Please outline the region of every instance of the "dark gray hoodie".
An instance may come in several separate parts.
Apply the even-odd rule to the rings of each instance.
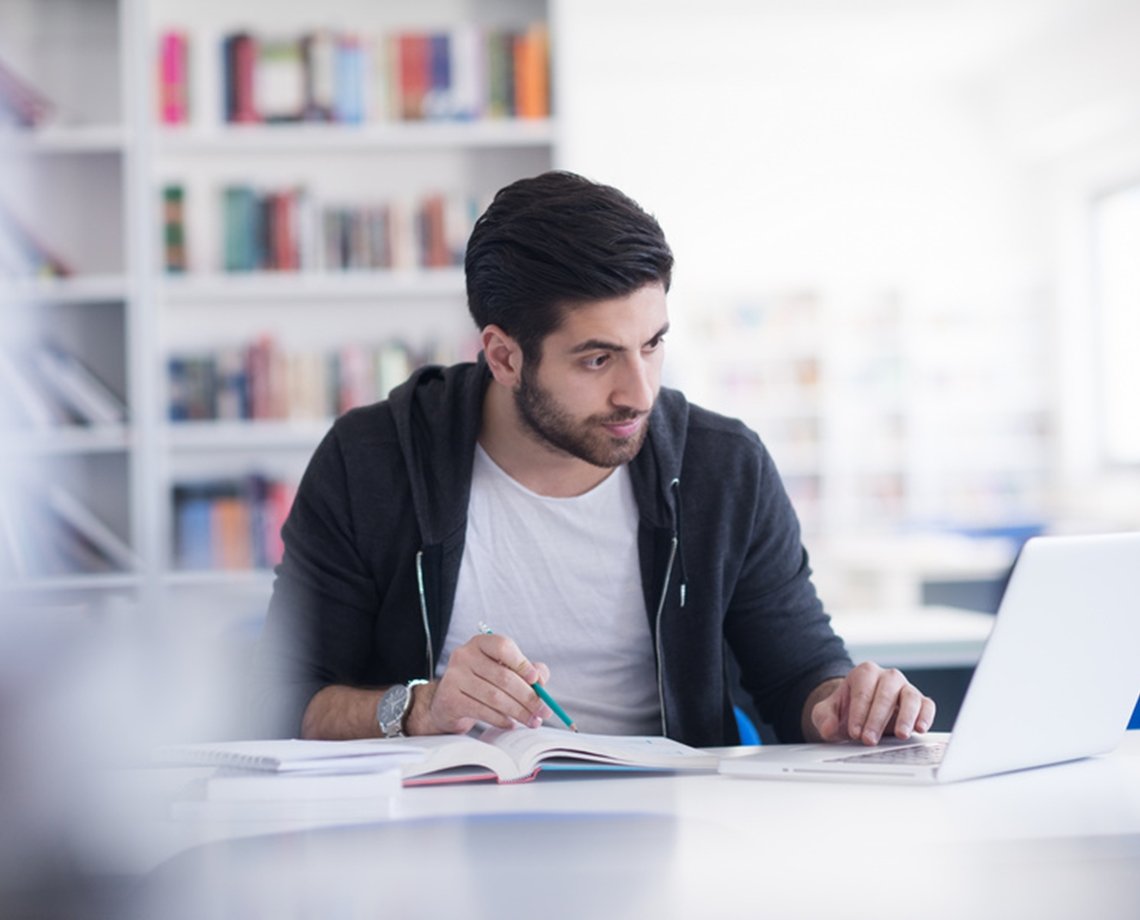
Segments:
[[[351,411],[337,420],[312,457],[283,530],[285,549],[256,658],[254,706],[267,734],[296,736],[308,700],[325,685],[382,686],[432,674],[448,628],[463,551],[474,448],[489,374],[483,362],[421,369],[382,402]],[[629,465],[639,510],[639,546],[646,613],[655,645],[663,734],[695,746],[733,744],[738,740],[727,676],[726,642],[739,662],[743,686],[782,741],[801,738],[801,712],[809,692],[826,679],[845,674],[852,664],[817,598],[795,515],[772,460],[755,433],[740,422],[691,405],[680,392],[663,387],[652,413],[646,445]]]

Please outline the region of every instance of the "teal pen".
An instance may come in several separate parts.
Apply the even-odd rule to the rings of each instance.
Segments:
[[[540,683],[536,681],[530,685],[535,692],[571,731],[579,732],[573,721],[555,700],[550,695]],[[482,633],[488,635],[493,634],[493,630],[484,622],[479,622],[478,626]]]

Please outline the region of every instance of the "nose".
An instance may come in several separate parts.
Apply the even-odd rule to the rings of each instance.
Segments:
[[[652,408],[656,393],[656,369],[641,356],[637,354],[628,361],[617,387],[611,396],[611,401],[616,407],[629,409],[645,414]]]

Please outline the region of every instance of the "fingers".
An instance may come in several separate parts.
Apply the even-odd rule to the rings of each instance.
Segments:
[[[552,714],[530,686],[533,682],[549,679],[549,669],[544,665],[531,663],[512,640],[503,635],[478,635],[454,651],[432,702],[433,720],[445,731],[467,731],[477,719],[502,728],[512,727],[516,723],[536,727]]]
[[[849,673],[844,683],[849,689],[849,707],[846,730],[847,737],[870,745],[877,744],[886,733],[890,732],[900,739],[909,738],[914,731],[927,731],[933,722],[935,707],[934,702],[912,685],[898,669],[882,669],[867,661]]]
[[[825,741],[833,741],[846,740],[846,719],[849,702],[849,683],[843,680],[833,692],[815,706],[812,712],[812,720],[821,739]]]

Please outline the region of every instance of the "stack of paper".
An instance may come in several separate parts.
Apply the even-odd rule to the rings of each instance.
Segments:
[[[315,741],[295,740],[246,741],[168,746],[155,751],[155,762],[166,765],[209,765],[219,767],[212,775],[193,785],[185,798],[172,804],[172,816],[179,819],[300,821],[367,820],[388,816],[392,800],[402,790],[402,764],[423,758],[422,750],[414,745],[389,741]]]

